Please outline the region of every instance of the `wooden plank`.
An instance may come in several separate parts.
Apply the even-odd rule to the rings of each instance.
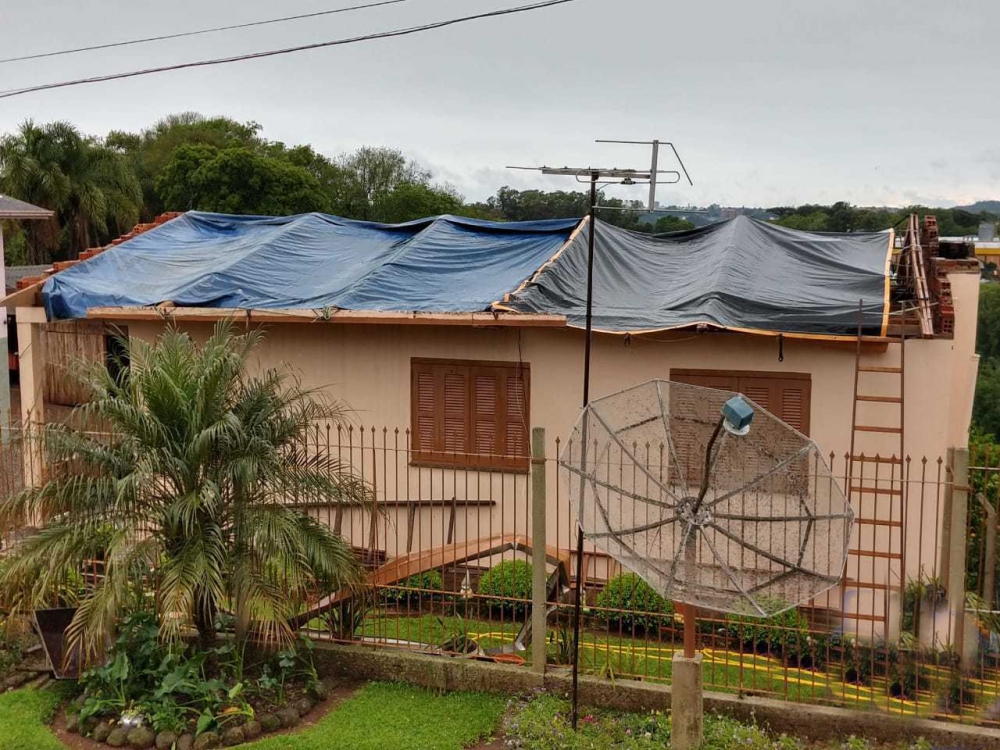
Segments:
[[[859,518],[855,517],[855,523],[862,525],[869,525],[894,528],[902,528],[902,521],[895,521],[864,518]]]
[[[87,318],[98,320],[172,320],[180,322],[212,322],[220,320],[235,320],[250,323],[322,323],[488,327],[566,327],[566,317],[559,315],[508,313],[430,313],[303,309],[278,309],[274,310],[197,308],[191,307],[97,307],[88,310]]]
[[[870,494],[894,496],[902,496],[902,490],[900,489],[882,488],[865,485],[851,486],[851,492],[856,492]]]
[[[889,403],[902,403],[902,398],[897,396],[887,396],[865,395],[858,395],[856,400],[866,402]]]
[[[900,465],[904,462],[895,456],[889,457],[873,456],[859,455],[855,455],[850,457],[852,461],[862,463],[885,464],[891,464]]]
[[[892,427],[887,427],[867,425],[856,425],[854,430],[862,432],[868,432],[890,434],[902,434],[902,428]]]
[[[399,556],[381,566],[367,576],[366,585],[385,586],[404,580],[413,575],[433,569],[459,565],[468,561],[491,557],[512,550],[533,554],[532,537],[512,534],[496,534],[491,536],[454,543]],[[292,618],[289,624],[294,628],[298,628],[336,604],[352,596],[352,590],[344,589],[324,598],[309,610]],[[559,582],[564,585],[569,585],[570,552],[546,544],[546,562],[555,566]]]
[[[882,559],[889,559],[896,560],[901,558],[901,554],[897,553],[888,552],[873,550],[862,550],[850,549],[847,554],[864,557],[872,557]]]
[[[902,586],[883,583],[858,581],[849,579],[845,581],[845,586],[849,588],[884,591],[892,591],[897,592],[902,590]]]
[[[882,366],[862,365],[858,367],[858,372],[861,372],[895,374],[902,374],[902,368],[895,366]]]
[[[879,615],[860,613],[854,613],[840,612],[837,616],[847,619],[871,622],[878,622],[885,623],[887,619],[886,615]]]

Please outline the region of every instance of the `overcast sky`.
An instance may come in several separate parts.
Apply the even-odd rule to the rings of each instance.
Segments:
[[[571,178],[548,178],[504,169],[506,165],[641,166],[649,162],[646,148],[594,144],[594,138],[662,139],[675,141],[695,182],[694,187],[662,189],[660,202],[773,205],[846,200],[863,205],[923,203],[946,205],[1000,197],[1000,100],[997,41],[1000,7],[998,0],[753,0],[581,0],[548,9],[454,26],[421,34],[260,60],[50,91],[0,100],[0,131],[11,130],[24,120],[67,119],[88,133],[141,128],[170,113],[189,110],[261,122],[265,136],[291,144],[308,143],[331,157],[365,144],[399,147],[471,199],[483,199],[502,185],[575,189]],[[168,0],[36,0],[30,3],[0,0],[0,58],[347,6],[365,0]],[[340,38],[515,5],[528,0],[408,0],[402,4],[302,21],[0,66],[0,89]]]

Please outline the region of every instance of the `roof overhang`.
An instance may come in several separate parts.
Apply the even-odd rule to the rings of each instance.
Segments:
[[[5,220],[41,220],[51,218],[55,213],[51,210],[47,209],[4,195],[0,195],[0,219]]]
[[[110,321],[147,321],[214,322],[226,320],[251,324],[326,323],[340,324],[403,325],[484,327],[566,327],[566,316],[552,315],[493,312],[455,313],[390,312],[310,309],[232,309],[185,307],[174,307],[169,302],[153,307],[105,307],[88,309],[87,319]]]

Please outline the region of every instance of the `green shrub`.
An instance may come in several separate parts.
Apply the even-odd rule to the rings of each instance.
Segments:
[[[508,560],[495,565],[480,578],[478,586],[479,594],[494,597],[502,597],[503,601],[493,599],[489,601],[490,608],[511,614],[521,614],[527,609],[526,602],[517,600],[530,600],[532,593],[532,567],[530,563],[520,560]]]
[[[728,635],[745,647],[774,655],[780,654],[789,664],[809,668],[819,667],[826,662],[828,638],[824,635],[811,633],[808,620],[794,607],[771,617],[757,618],[734,615],[726,615]],[[782,602],[775,600],[767,602],[765,608],[776,609],[782,606]]]
[[[940,689],[938,697],[938,704],[943,711],[953,714],[959,714],[963,708],[974,707],[978,701],[978,696],[976,685],[965,675],[958,670],[952,670]]]
[[[608,624],[608,628],[625,631],[643,631],[668,623],[674,612],[672,603],[663,599],[653,588],[635,573],[622,573],[609,580],[597,597],[598,616]]]
[[[383,589],[383,596],[386,603],[395,603],[400,605],[415,604],[433,599],[440,595],[426,593],[430,591],[441,592],[444,588],[444,582],[440,573],[436,570],[429,570],[409,577],[403,581],[401,586]]]
[[[844,682],[857,685],[869,686],[872,682],[873,670],[881,674],[884,670],[883,658],[877,658],[870,646],[860,643],[854,637],[847,636],[832,640],[833,645],[841,649],[841,661],[843,665],[843,678]]]

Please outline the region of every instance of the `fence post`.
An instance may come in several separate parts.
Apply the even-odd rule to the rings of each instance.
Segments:
[[[41,429],[45,422],[44,405],[45,354],[42,327],[46,320],[44,308],[18,308],[16,312],[19,352],[21,414],[24,441],[23,456],[24,486],[29,487],[40,486],[43,482],[44,455],[41,444]],[[40,519],[27,519],[28,524],[40,523]]]
[[[545,428],[537,427],[532,430],[531,484],[532,490],[532,563],[533,576],[532,587],[532,671],[538,674],[544,674],[546,670],[547,648],[547,600],[546,581],[547,577],[546,550],[546,485]]]
[[[950,640],[957,655],[964,661],[963,651],[965,630],[965,578],[967,543],[967,523],[969,488],[968,453],[967,448],[956,448],[954,451],[951,500],[949,558],[946,572],[948,599],[950,618]]]

